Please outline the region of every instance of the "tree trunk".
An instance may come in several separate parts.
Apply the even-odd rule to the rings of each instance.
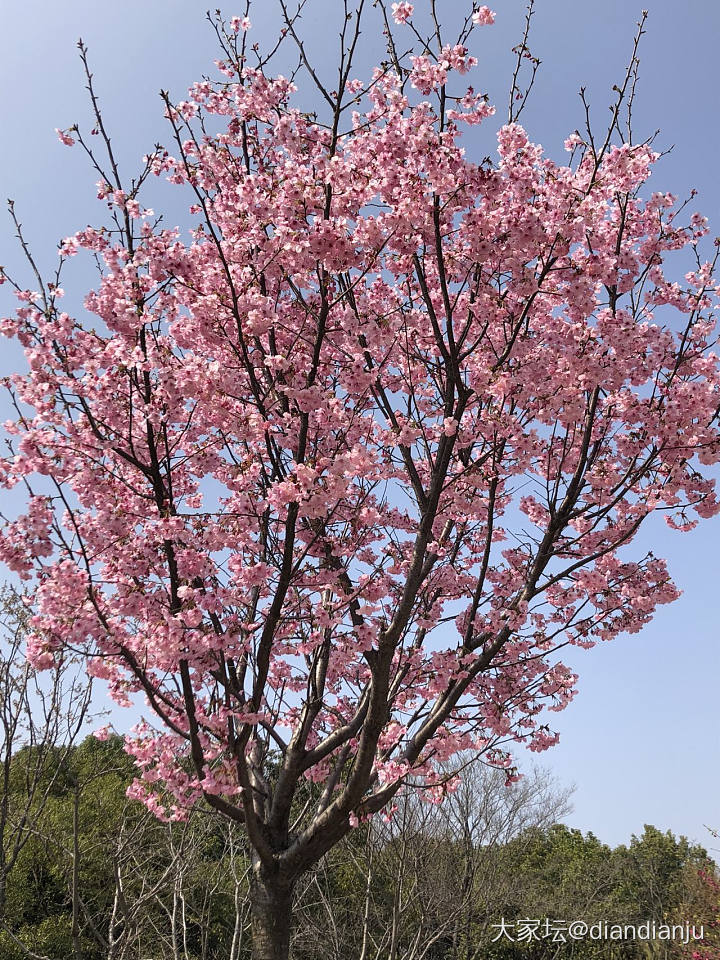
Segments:
[[[276,877],[269,879],[257,871],[253,871],[251,883],[251,910],[252,960],[288,960],[289,956],[293,895],[293,885],[285,882]]]
[[[80,934],[79,911],[79,816],[80,786],[78,780],[74,782],[73,805],[73,825],[72,870],[71,892],[72,916],[71,935],[75,960],[82,960],[82,948]]]

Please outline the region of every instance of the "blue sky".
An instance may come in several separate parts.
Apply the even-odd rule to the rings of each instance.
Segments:
[[[576,655],[572,665],[580,672],[579,696],[564,713],[551,715],[552,725],[561,731],[561,743],[542,757],[563,783],[577,784],[571,823],[612,843],[625,842],[647,822],[708,843],[704,824],[720,825],[720,771],[718,743],[718,543],[720,517],[688,535],[673,534],[658,522],[644,534],[642,545],[666,557],[683,597],[664,609],[644,632]],[[191,82],[210,72],[217,53],[213,34],[204,19],[205,3],[192,0],[126,0],[122,4],[80,0],[62,4],[41,0],[4,4],[0,49],[3,149],[0,153],[1,196],[12,196],[41,265],[52,267],[56,240],[102,218],[104,211],[95,199],[94,176],[79,152],[60,145],[53,130],[76,122],[91,126],[75,42],[81,35],[89,47],[97,85],[121,165],[131,174],[154,141],[168,139],[158,91],[166,87],[179,99]],[[717,175],[720,129],[718,118],[720,4],[707,0],[643,0],[650,14],[641,53],[641,78],[635,115],[636,134],[645,136],[660,128],[659,148],[675,147],[654,172],[650,189],[670,189],[681,196],[698,189],[697,206],[710,220],[712,234],[720,234],[720,179]],[[561,160],[563,139],[584,121],[577,89],[585,84],[598,125],[606,120],[612,84],[620,79],[642,3],[624,1],[538,0],[532,51],[543,60],[535,92],[521,120],[533,138]],[[476,32],[473,51],[481,63],[473,79],[504,112],[512,60],[509,48],[520,38],[524,9],[522,0],[495,0],[497,25]],[[338,0],[312,0],[303,28],[328,66]],[[152,204],[171,224],[183,222],[185,205],[174,192],[156,186]],[[277,19],[276,0],[255,0],[253,40],[268,38]],[[8,220],[0,229],[0,264],[20,266]],[[479,157],[495,152],[491,124],[469,144]],[[20,363],[16,350],[3,341],[2,374]],[[77,289],[87,289],[88,275],[74,265]],[[447,0],[448,10],[457,9],[460,0]],[[71,272],[64,284],[70,295],[73,284]],[[244,10],[224,6],[227,16]]]

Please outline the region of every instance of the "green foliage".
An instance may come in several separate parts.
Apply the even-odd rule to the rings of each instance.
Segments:
[[[450,797],[442,809],[407,800],[390,823],[363,824],[299,885],[293,960],[416,960],[561,960],[578,957],[594,960],[636,960],[680,956],[665,944],[553,943],[546,940],[525,944],[495,939],[501,917],[511,924],[524,919],[607,921],[622,923],[692,920],[708,907],[705,886],[697,881],[699,872],[715,870],[704,849],[650,826],[626,845],[611,849],[594,835],[549,822],[524,826],[508,836],[488,831],[480,839],[467,829],[459,802]],[[163,824],[125,795],[134,770],[119,737],[102,742],[90,737],[68,752],[49,750],[42,775],[50,796],[29,811],[30,836],[8,877],[4,927],[0,932],[0,960],[22,960],[26,955],[17,941],[48,960],[229,960],[247,960],[249,953],[248,859],[240,832],[201,810],[187,823]],[[15,754],[8,798],[11,818],[25,810],[25,770],[34,768],[31,750],[26,748]],[[295,799],[298,804],[312,800],[312,783]],[[476,823],[492,815],[469,810]],[[73,899],[78,923],[73,935]]]
[[[184,911],[184,945],[189,959],[226,956],[236,916],[230,870],[224,878],[227,855],[226,825],[199,815],[187,824],[165,825],[125,795],[134,774],[132,762],[125,753],[120,737],[101,742],[91,736],[69,753],[62,771],[53,771],[54,754],[49,755],[47,778],[53,787],[41,811],[28,810],[31,821],[37,812],[31,834],[8,878],[5,917],[6,932],[0,938],[0,960],[24,956],[10,934],[35,952],[52,960],[106,960],[113,939],[126,947],[132,942],[147,957],[172,957],[171,915],[174,903],[178,915]],[[28,747],[16,756],[9,799],[11,811],[21,812],[25,801],[23,769],[29,754]],[[78,930],[74,945],[72,934],[73,873],[75,857],[77,861]],[[117,951],[119,958],[139,954]]]

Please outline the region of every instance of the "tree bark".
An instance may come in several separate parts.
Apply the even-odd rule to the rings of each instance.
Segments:
[[[251,883],[251,910],[252,960],[288,960],[289,956],[293,897],[293,884],[284,881],[278,877],[269,878],[256,868],[253,872]]]

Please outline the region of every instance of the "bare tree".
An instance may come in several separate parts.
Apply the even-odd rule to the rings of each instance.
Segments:
[[[84,672],[80,673],[75,662],[68,655],[59,664],[57,670],[40,676],[25,659],[24,642],[29,616],[26,598],[7,586],[0,593],[0,924],[6,930],[5,915],[8,877],[28,841],[36,829],[46,803],[88,718],[91,684]]]
[[[460,763],[456,789],[449,791],[442,805],[427,803],[420,793],[409,790],[398,797],[392,815],[367,823],[341,845],[336,855],[327,859],[298,893],[300,917],[294,943],[298,957],[328,960],[425,960],[440,948],[451,960],[469,960],[483,954],[477,936],[499,913],[512,892],[512,878],[507,871],[506,845],[533,829],[543,830],[569,813],[571,789],[562,788],[547,771],[537,767],[517,782],[507,786],[504,773],[495,768]],[[448,780],[453,787],[453,769],[448,769]]]

